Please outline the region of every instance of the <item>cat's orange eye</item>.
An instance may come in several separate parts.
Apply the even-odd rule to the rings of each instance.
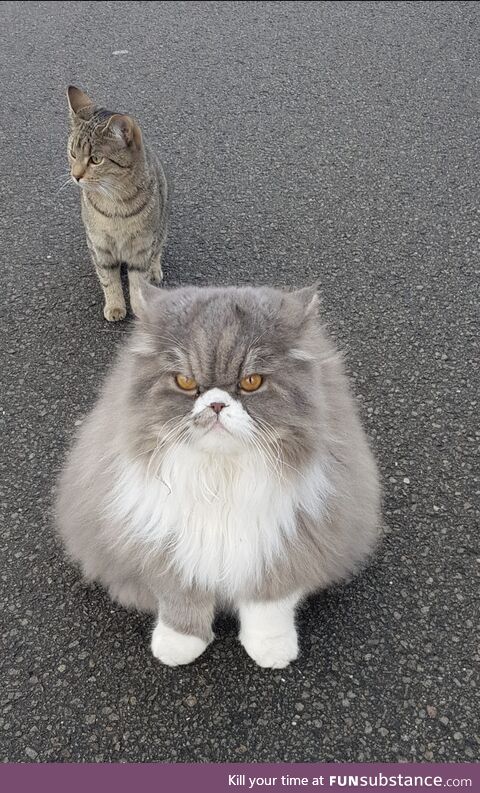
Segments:
[[[184,375],[178,374],[175,378],[177,384],[179,388],[185,391],[191,391],[196,390],[198,386],[196,381],[193,377],[189,377]]]
[[[98,165],[103,161],[103,157],[93,154],[90,157],[90,162],[94,165]]]
[[[255,391],[259,389],[263,382],[263,377],[258,374],[254,374],[244,377],[240,382],[240,386],[242,390],[249,392]]]

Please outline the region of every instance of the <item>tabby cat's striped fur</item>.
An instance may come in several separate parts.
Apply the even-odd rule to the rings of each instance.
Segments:
[[[126,308],[120,273],[120,264],[125,263],[128,268],[130,302],[133,313],[139,314],[140,280],[145,277],[158,284],[162,278],[161,258],[167,230],[167,181],[160,161],[144,141],[138,123],[128,115],[114,113],[97,107],[85,93],[72,86],[68,90],[68,100],[70,111],[70,132],[68,142],[68,153],[72,178],[81,186],[81,209],[87,237],[87,242],[105,298],[104,315],[108,321],[118,321],[126,316]]]

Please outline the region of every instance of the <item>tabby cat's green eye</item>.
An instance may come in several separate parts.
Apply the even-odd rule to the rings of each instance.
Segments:
[[[92,164],[97,165],[99,164],[103,161],[103,157],[93,154],[90,156],[90,160]]]

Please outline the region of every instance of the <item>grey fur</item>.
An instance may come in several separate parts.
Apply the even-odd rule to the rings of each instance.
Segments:
[[[114,113],[95,106],[86,94],[72,86],[67,90],[70,113],[70,132],[68,140],[68,155],[73,179],[81,178],[81,212],[86,231],[87,243],[105,298],[104,315],[109,322],[125,318],[126,310],[120,275],[120,264],[127,263],[131,306],[134,313],[138,312],[140,280],[145,277],[158,284],[162,278],[161,258],[167,232],[168,198],[167,182],[163,168],[155,153],[144,141],[138,124],[129,116]],[[95,166],[90,159],[92,155],[103,160]]]
[[[342,360],[323,329],[318,316],[316,291],[309,289],[289,293],[269,288],[185,288],[168,291],[149,288],[141,319],[107,379],[98,402],[83,425],[61,477],[57,510],[59,529],[71,557],[78,563],[87,579],[99,581],[123,605],[159,612],[166,622],[180,632],[210,640],[214,609],[226,604],[235,607],[239,601],[263,601],[281,599],[300,589],[304,595],[348,578],[366,561],[378,538],[380,519],[380,491],[377,471],[348,386]],[[247,581],[230,603],[221,588],[206,591],[194,584],[188,589],[171,564],[169,549],[153,554],[150,547],[138,540],[123,541],[125,527],[105,518],[105,508],[113,488],[115,463],[120,456],[142,461],[146,468],[166,433],[161,427],[173,416],[190,414],[193,397],[177,390],[173,375],[177,372],[192,372],[202,390],[218,386],[237,398],[255,422],[267,421],[274,426],[276,441],[269,449],[281,460],[284,477],[301,476],[314,456],[323,457],[332,487],[325,514],[315,519],[303,512],[297,513],[297,535],[259,582]],[[265,375],[265,386],[255,394],[239,394],[237,384],[246,371],[257,371]]]

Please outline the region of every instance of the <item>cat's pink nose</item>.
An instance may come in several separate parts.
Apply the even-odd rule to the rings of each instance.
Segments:
[[[210,404],[210,406],[214,411],[217,415],[218,415],[225,406],[225,403],[215,402],[214,402]]]

